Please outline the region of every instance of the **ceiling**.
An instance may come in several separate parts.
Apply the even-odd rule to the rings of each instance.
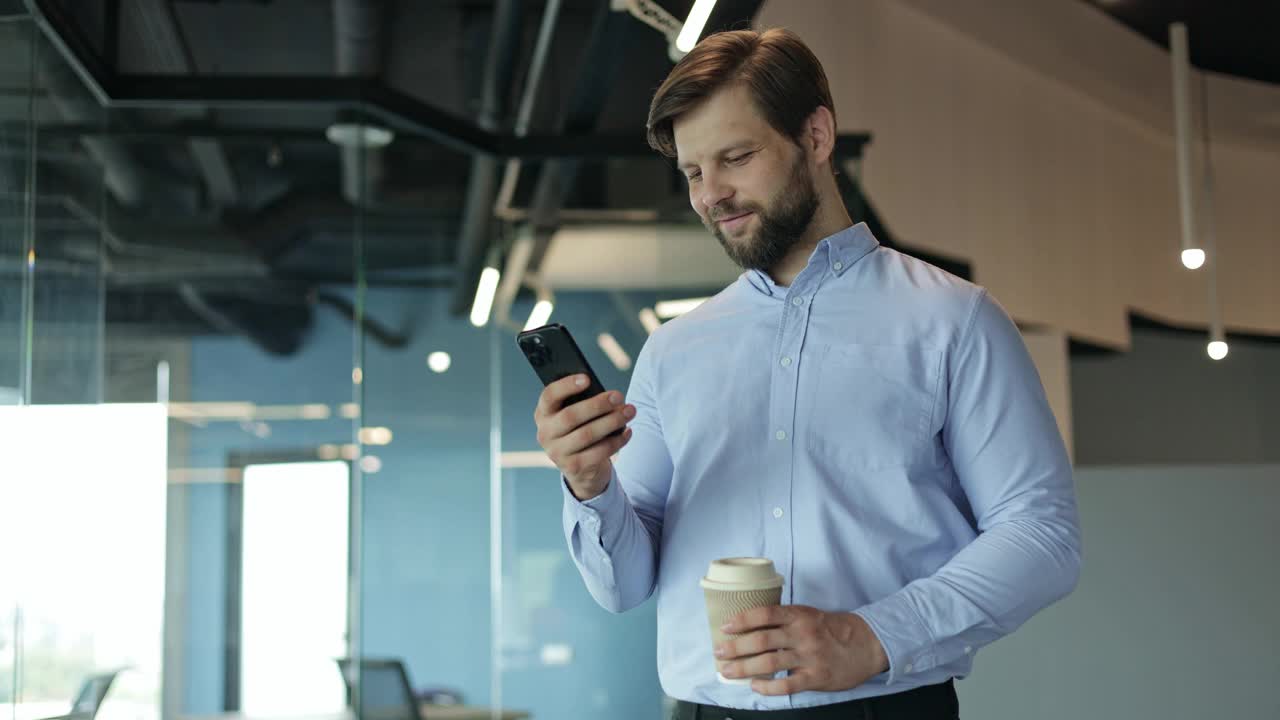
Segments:
[[[107,241],[108,322],[245,334],[270,352],[289,353],[301,346],[314,305],[327,302],[348,313],[340,294],[324,291],[355,279],[352,240],[360,232],[365,279],[372,285],[450,288],[456,314],[466,308],[489,247],[502,247],[523,214],[539,224],[542,253],[560,225],[611,218],[611,211],[643,209],[646,219],[692,220],[675,171],[644,145],[643,121],[651,94],[672,66],[663,34],[599,0],[560,1],[541,81],[535,91],[524,147],[551,148],[523,161],[510,199],[511,217],[492,218],[506,149],[519,144],[514,128],[547,3],[518,0],[128,0],[0,0],[0,16],[31,10],[63,48],[10,31],[0,50],[6,85],[20,85],[33,56],[37,66],[35,113],[40,130],[41,256],[47,263],[90,261],[103,234]],[[342,148],[325,138],[330,125],[361,119],[392,131],[395,139],[386,148]],[[721,0],[705,31],[749,25],[760,0]],[[25,97],[0,98],[0,132],[20,140],[27,110]],[[675,18],[687,15],[693,0],[660,0]],[[25,168],[0,163],[0,171],[16,179]]]
[[[333,287],[351,284],[356,274],[352,241],[358,231],[369,285],[449,288],[456,315],[465,312],[487,252],[508,246],[519,223],[537,227],[531,269],[558,256],[548,250],[560,227],[694,222],[678,174],[643,143],[643,122],[652,93],[671,68],[666,37],[603,0],[562,0],[523,141],[514,130],[547,1],[491,0],[0,0],[0,18],[32,11],[41,17],[63,48],[9,30],[0,47],[0,86],[19,87],[34,56],[40,86],[34,101],[40,141],[41,258],[76,263],[91,259],[101,237],[107,237],[107,321],[181,332],[238,332],[272,353],[289,354],[303,345],[315,306],[326,303],[349,315],[353,309]],[[1197,0],[1082,0],[1163,46],[1172,19],[1189,23],[1192,61],[1202,68],[1280,83],[1280,49],[1266,33],[1280,26],[1280,3],[1235,4]],[[392,144],[359,153],[326,140],[327,127],[359,118],[395,132]],[[719,0],[705,32],[747,26],[763,0]],[[0,143],[23,138],[27,98],[6,92],[0,95]],[[525,154],[505,217],[494,216],[507,156]],[[658,0],[674,18],[686,17],[693,0]],[[0,158],[0,186],[26,169]],[[394,333],[377,333],[377,340],[395,344]],[[892,246],[892,234],[881,227],[876,233]],[[933,2],[935,14],[955,6]],[[864,197],[858,203],[878,225]],[[965,268],[930,258],[960,273]]]
[[[1275,35],[1280,31],[1280,3],[1268,0],[1249,2],[1236,2],[1220,0],[1082,0],[1109,15],[1134,31],[1167,50],[1169,46],[1169,24],[1182,21],[1188,28],[1190,60],[1197,67],[1215,72],[1280,85],[1280,46]]]

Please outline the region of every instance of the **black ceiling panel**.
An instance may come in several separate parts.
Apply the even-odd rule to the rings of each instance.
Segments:
[[[1269,83],[1280,83],[1280,42],[1276,39],[1280,30],[1280,3],[1273,0],[1256,1],[1234,0],[1084,0],[1164,48],[1168,48],[1170,23],[1181,22],[1187,24],[1191,63],[1199,68]]]

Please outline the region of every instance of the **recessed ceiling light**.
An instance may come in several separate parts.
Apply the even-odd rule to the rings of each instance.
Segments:
[[[448,352],[438,351],[428,354],[427,361],[428,366],[433,372],[440,373],[444,373],[451,367],[451,357]]]

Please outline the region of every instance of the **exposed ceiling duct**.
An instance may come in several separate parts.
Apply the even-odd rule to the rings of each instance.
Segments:
[[[338,75],[344,77],[375,78],[381,74],[385,55],[384,34],[387,19],[385,3],[381,0],[333,0],[333,12],[336,70]],[[354,205],[368,205],[375,201],[385,179],[386,172],[383,148],[391,136],[377,133],[384,128],[366,128],[362,117],[343,118],[343,124],[350,128],[345,140],[336,140],[332,131],[329,138],[339,144],[341,155],[343,196]]]
[[[507,160],[520,158],[532,171],[523,183],[509,183],[511,210],[541,229],[538,247],[527,248],[535,272],[546,242],[563,222],[645,223],[688,216],[673,174],[647,146],[636,124],[638,103],[670,68],[663,39],[608,3],[580,0],[530,4],[515,0],[470,2],[422,10],[420,5],[368,0],[331,0],[329,14],[296,15],[279,3],[174,3],[158,0],[121,4],[118,22],[74,11],[60,0],[26,0],[37,22],[90,96],[97,116],[112,112],[113,126],[104,130],[82,121],[41,128],[42,137],[55,144],[105,138],[138,160],[143,183],[169,173],[220,213],[187,213],[148,188],[140,211],[122,213],[108,205],[100,226],[108,240],[107,287],[128,300],[140,323],[168,316],[239,332],[261,344],[224,304],[259,303],[265,319],[304,321],[303,313],[275,313],[281,301],[263,299],[269,294],[292,297],[286,305],[303,305],[314,290],[352,282],[351,240],[357,224],[364,244],[361,259],[367,283],[426,287],[452,284],[459,314],[470,306],[479,272],[499,233],[494,214],[500,176]],[[323,132],[336,119],[355,130],[396,128],[396,157],[356,143],[336,153]],[[531,60],[547,74],[539,92],[538,73],[527,74],[520,123],[514,123],[513,81],[537,29]],[[751,0],[720,0],[721,26],[751,17],[760,3]],[[397,26],[425,22],[430,50],[391,47],[418,37]],[[402,54],[408,65],[432,61],[432,73],[395,76],[392,60]],[[113,26],[126,54],[97,47],[94,38]],[[726,267],[718,247],[695,226],[707,262]],[[66,177],[91,193],[101,182],[97,177]],[[232,46],[215,39],[239,26],[247,30]],[[395,171],[400,163],[417,168],[410,186]],[[280,31],[293,33],[285,55],[276,39]],[[394,332],[376,341],[396,344]],[[705,267],[691,259],[682,269]],[[626,230],[613,242],[628,244]],[[342,309],[326,301],[326,312]]]
[[[139,35],[140,47],[150,63],[158,72],[185,75],[197,71],[188,46],[183,37],[170,0],[135,0],[119,8],[122,15],[121,28],[132,31]],[[218,140],[206,138],[190,138],[187,145],[204,185],[207,203],[216,209],[235,206],[240,201],[240,193],[225,150]],[[208,120],[210,111],[202,106],[178,110],[184,114]]]
[[[40,72],[52,103],[64,120],[81,125],[98,126],[103,124],[104,110],[83,87],[79,78],[50,45],[42,43],[38,57]],[[106,137],[82,137],[81,142],[85,149],[103,169],[103,181],[107,189],[120,204],[129,208],[140,208],[147,198],[147,184],[142,170],[130,151],[122,142]]]
[[[457,283],[450,311],[456,315],[466,312],[470,307],[489,245],[493,223],[492,209],[498,193],[500,159],[489,154],[477,153],[472,156],[472,166],[461,225],[457,265]],[[497,0],[490,35],[483,76],[478,124],[481,129],[492,132],[498,128],[506,110],[504,101],[511,84],[515,53],[521,28],[521,3],[517,0]]]

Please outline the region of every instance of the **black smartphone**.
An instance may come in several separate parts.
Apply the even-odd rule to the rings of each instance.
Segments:
[[[604,388],[567,328],[557,322],[518,333],[517,344],[545,386],[570,375],[585,374],[589,380],[588,388],[566,399],[564,407],[606,392]],[[620,428],[608,436],[614,437],[623,433]]]

